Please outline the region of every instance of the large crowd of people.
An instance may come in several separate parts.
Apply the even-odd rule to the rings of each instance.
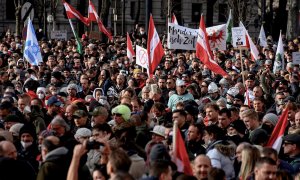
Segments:
[[[24,179],[55,180],[142,179],[146,180],[193,179],[203,180],[222,179],[231,180],[235,179],[248,180],[299,179],[300,165],[300,127],[299,64],[293,64],[292,53],[300,50],[300,38],[288,40],[283,37],[285,66],[282,70],[272,71],[276,55],[276,42],[268,36],[268,47],[257,46],[260,52],[259,59],[253,60],[247,50],[241,54],[228,43],[226,51],[213,50],[213,59],[229,74],[223,77],[212,72],[197,58],[194,51],[171,50],[167,48],[167,42],[162,38],[165,55],[155,70],[153,77],[148,77],[147,71],[135,63],[136,58],[127,58],[126,37],[120,36],[106,42],[82,36],[83,54],[78,53],[75,39],[63,40],[48,40],[40,38],[39,43],[43,61],[36,66],[30,65],[23,57],[24,40],[7,32],[0,39],[0,180]],[[174,159],[173,142],[173,127],[175,120],[182,136],[193,173],[185,173]],[[282,112],[288,107],[287,126],[285,130],[280,151],[273,149],[268,143],[274,129],[279,121],[283,119]],[[143,27],[138,26],[129,34],[133,45],[147,46],[147,36]]]

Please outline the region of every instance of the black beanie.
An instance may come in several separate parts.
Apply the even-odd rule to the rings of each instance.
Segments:
[[[20,130],[19,135],[21,139],[22,134],[27,133],[28,133],[32,136],[34,140],[37,138],[35,126],[32,124],[25,124],[25,126],[24,124]]]

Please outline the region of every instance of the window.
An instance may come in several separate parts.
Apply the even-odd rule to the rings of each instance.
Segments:
[[[200,3],[192,3],[192,22],[194,22],[199,23],[201,15],[202,9],[202,4]]]
[[[227,22],[228,7],[227,4],[219,4],[219,18],[218,16],[219,22]]]
[[[134,19],[135,18],[136,10],[135,12],[136,6],[135,2],[136,3],[135,1],[131,1],[130,4],[130,13],[131,19]]]

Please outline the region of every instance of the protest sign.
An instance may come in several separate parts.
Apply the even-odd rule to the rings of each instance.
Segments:
[[[136,64],[140,65],[141,67],[146,68],[148,69],[149,65],[148,66],[149,61],[148,60],[148,56],[147,49],[144,48],[140,46],[136,45]]]
[[[242,27],[235,27],[233,28],[232,29],[232,34],[233,46],[236,47],[246,46],[246,33],[244,28]]]
[[[196,43],[199,29],[195,29],[189,28],[182,26],[177,25],[173,23],[169,23],[168,26],[168,48],[171,49],[196,50]],[[222,24],[222,25],[215,26],[207,28],[206,29],[208,36],[210,44],[211,49],[215,49],[217,48],[220,50],[226,50],[226,24]]]
[[[300,52],[293,52],[292,55],[293,60],[293,64],[300,64]]]

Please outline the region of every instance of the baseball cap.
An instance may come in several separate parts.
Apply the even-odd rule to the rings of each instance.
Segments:
[[[165,137],[165,127],[160,125],[156,125],[151,132],[155,134],[160,136]]]
[[[47,100],[47,106],[50,106],[54,104],[54,105],[59,106],[63,103],[60,101],[59,100],[56,96],[53,96],[51,97]]]
[[[108,115],[107,109],[105,107],[100,106],[96,107],[92,112],[88,113],[93,116],[106,115]]]
[[[298,134],[289,134],[285,136],[284,135],[283,139],[285,143],[288,142],[286,143],[296,144],[300,144],[300,135]]]
[[[184,86],[185,84],[186,83],[182,80],[178,79],[177,81],[176,79],[176,86]]]
[[[79,118],[88,116],[88,114],[83,110],[76,110],[73,114],[73,116],[74,118],[79,117]]]

